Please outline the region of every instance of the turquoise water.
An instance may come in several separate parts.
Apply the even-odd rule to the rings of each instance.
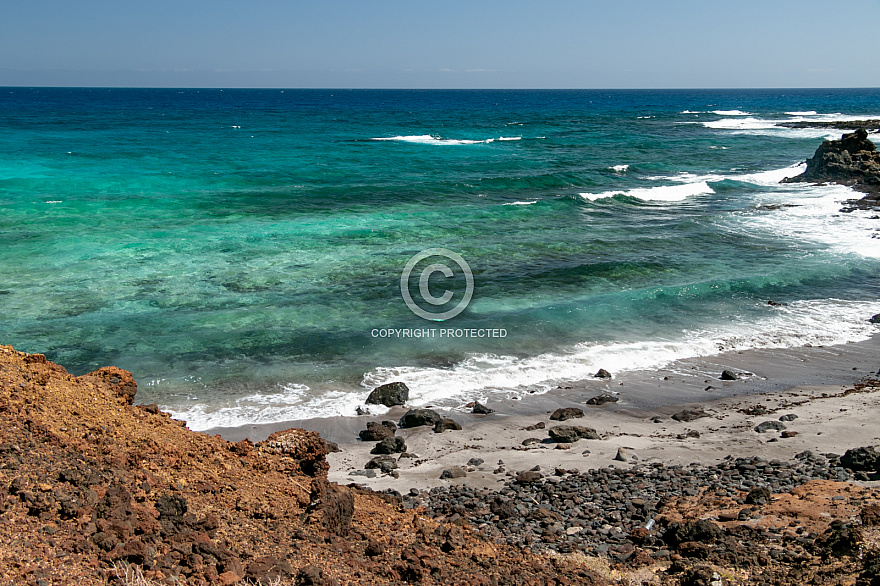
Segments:
[[[840,186],[779,185],[823,140],[841,132],[776,128],[782,120],[843,120],[880,116],[879,90],[689,91],[462,91],[48,89],[4,88],[0,98],[0,342],[46,355],[78,374],[110,363],[132,371],[140,383],[139,402],[157,402],[188,420],[193,429],[352,412],[374,384],[405,379],[416,402],[454,406],[472,399],[545,390],[604,368],[618,372],[726,349],[794,346],[862,340],[875,330],[863,318],[880,310],[878,222],[870,212],[839,213],[839,202],[856,195]],[[412,313],[401,298],[400,275],[410,256],[434,246],[460,253],[474,273],[473,299],[462,313],[446,322],[427,322]],[[505,338],[387,338],[373,336],[377,328],[503,328]],[[436,274],[429,283],[436,296],[449,288],[460,301],[465,279]]]

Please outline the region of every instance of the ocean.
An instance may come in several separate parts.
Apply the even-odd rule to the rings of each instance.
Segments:
[[[840,212],[841,202],[860,195],[836,185],[778,184],[783,177],[796,175],[824,138],[840,138],[840,130],[780,128],[780,121],[880,118],[880,90],[526,91],[0,88],[0,343],[45,354],[77,375],[110,364],[132,371],[139,383],[138,403],[157,403],[197,429],[350,414],[379,383],[402,380],[411,388],[411,404],[455,408],[475,399],[487,401],[542,393],[605,368],[615,375],[725,351],[838,344],[866,339],[878,330],[865,318],[880,312],[880,225],[875,211]],[[429,248],[451,252],[418,260],[405,283],[412,303],[405,302],[400,279],[411,258]],[[450,309],[448,320],[429,317]]]

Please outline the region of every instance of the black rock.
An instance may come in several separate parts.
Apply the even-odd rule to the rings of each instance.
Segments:
[[[434,424],[434,433],[441,433],[447,430],[462,430],[462,426],[451,418],[442,418]]]
[[[845,453],[840,459],[840,465],[854,471],[880,472],[880,454],[874,448],[870,447],[861,447],[848,450]]]
[[[433,426],[441,420],[440,415],[435,411],[428,409],[412,409],[403,416],[399,422],[399,428],[409,428],[421,426]]]
[[[402,382],[392,382],[378,387],[371,392],[366,401],[367,404],[381,404],[388,407],[400,405],[404,405],[409,398],[409,388]]]
[[[869,322],[872,323],[876,323],[874,324],[880,323],[880,314],[876,314],[870,318]]]
[[[699,542],[705,544],[711,544],[723,535],[720,527],[708,520],[699,520],[691,522],[674,522],[670,524],[663,536],[663,540],[668,544],[675,547],[682,543],[689,542]]]
[[[785,425],[779,421],[766,421],[761,423],[754,428],[756,432],[761,433],[771,430],[776,430],[780,431],[786,429]]]
[[[813,157],[806,161],[807,167],[804,173],[795,177],[783,179],[784,183],[808,182],[817,183],[831,182],[851,186],[874,195],[870,195],[854,203],[857,208],[877,207],[877,195],[880,191],[880,155],[875,146],[867,137],[867,132],[863,127],[852,133],[843,135],[840,140],[825,140],[817,149]],[[863,201],[864,205],[858,203]]]
[[[407,448],[405,441],[402,437],[395,436],[391,436],[379,441],[371,451],[372,454],[387,454],[402,453],[406,452]]]
[[[476,457],[470,459],[467,464],[469,466],[479,466],[483,464],[484,460],[481,458],[476,458]]]
[[[602,368],[600,368],[598,372],[593,376],[596,378],[607,379],[612,378],[612,376],[610,372]]]
[[[722,380],[731,381],[744,379],[753,375],[747,372],[733,371],[735,370],[725,369],[719,378]]]
[[[359,434],[360,439],[364,441],[380,441],[388,437],[393,436],[396,430],[396,426],[391,422],[382,422],[381,424],[376,422],[367,422],[367,430],[362,430]],[[390,426],[385,424],[392,424]]]
[[[564,421],[570,419],[584,417],[584,412],[579,408],[567,407],[569,408],[560,408],[555,410],[550,417],[551,420]]]
[[[673,420],[681,422],[688,422],[696,420],[700,418],[708,417],[711,415],[702,410],[682,410],[682,411],[675,413],[672,417]]]
[[[788,422],[798,419],[798,416],[795,414],[786,414],[779,417],[779,421]]]
[[[559,443],[573,443],[581,439],[600,439],[597,430],[581,426],[565,426],[559,426],[549,429],[549,436],[555,441]]]
[[[761,505],[769,503],[771,498],[771,493],[769,489],[765,487],[758,487],[760,488],[755,488],[750,491],[745,500],[745,504],[754,504]]]
[[[474,402],[471,413],[476,414],[490,414],[496,411],[487,407],[478,402]]]
[[[397,461],[392,456],[382,455],[383,456],[378,456],[372,459],[365,465],[365,469],[378,469],[387,474],[398,467]]]
[[[600,406],[609,403],[615,403],[619,401],[619,399],[617,396],[608,394],[604,394],[593,397],[586,401],[586,405]]]
[[[467,473],[462,467],[453,467],[445,470],[441,474],[440,479],[452,479],[466,477]]]

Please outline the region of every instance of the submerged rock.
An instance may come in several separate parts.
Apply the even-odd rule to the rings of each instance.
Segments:
[[[493,413],[496,411],[493,409],[491,409],[480,403],[475,401],[472,408],[472,414],[479,414],[484,415]]]

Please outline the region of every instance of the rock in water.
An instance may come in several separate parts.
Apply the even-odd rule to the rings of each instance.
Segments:
[[[573,408],[561,408],[557,409],[551,414],[550,419],[553,420],[563,421],[574,418],[580,418],[584,417],[584,412],[579,408]]]
[[[600,439],[598,434],[595,429],[579,426],[570,426],[566,425],[552,428],[548,431],[550,437],[555,441],[559,443],[573,443],[581,439]]]
[[[478,402],[474,402],[472,409],[472,414],[490,414],[496,411],[487,407]]]
[[[855,187],[872,195],[859,201],[872,200],[876,206],[880,194],[880,154],[873,143],[868,139],[866,130],[861,128],[852,133],[843,135],[840,140],[826,140],[820,145],[811,159],[806,159],[807,167],[804,173],[795,177],[783,179],[782,183],[811,182],[816,183],[831,182]],[[855,207],[863,207],[857,203]]]
[[[719,378],[722,380],[731,381],[744,379],[750,377],[752,373],[736,371],[728,369],[725,369]]]
[[[381,404],[387,407],[391,407],[405,404],[409,397],[409,388],[402,382],[392,382],[378,387],[372,391],[366,400],[366,404]]]
[[[440,422],[441,418],[437,412],[429,409],[412,409],[403,416],[399,422],[399,428],[409,428],[421,426],[433,426]]]
[[[595,378],[608,379],[612,378],[612,377],[611,373],[603,368],[600,368],[598,372],[594,375]]]
[[[606,394],[593,397],[586,401],[586,405],[600,406],[609,403],[615,403],[619,401],[619,399],[617,396]]]
[[[876,324],[880,324],[880,314],[876,314],[870,318],[869,322],[872,323]]]

